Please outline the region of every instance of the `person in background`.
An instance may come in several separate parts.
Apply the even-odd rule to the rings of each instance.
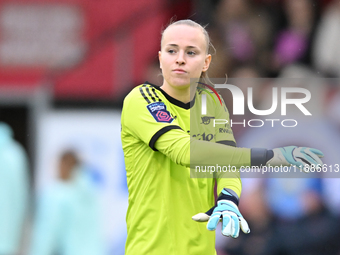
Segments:
[[[279,31],[275,39],[272,65],[278,75],[281,69],[291,64],[296,63],[312,66],[311,56],[312,46],[313,43],[316,25],[319,19],[319,15],[317,6],[318,2],[313,0],[286,0],[283,5],[287,23],[285,27]]]
[[[270,243],[274,239],[276,232],[277,219],[272,213],[267,204],[266,198],[265,181],[260,181],[260,185],[254,185],[248,189],[248,192],[243,195],[240,205],[242,211],[252,229],[251,235],[242,235],[237,239],[233,239],[223,244],[223,250],[229,255],[275,255],[269,251]]]
[[[315,68],[322,73],[325,77],[340,77],[340,49],[339,45],[340,35],[340,2],[335,0],[327,7],[324,13],[318,26],[316,32],[315,42],[313,50],[313,63]]]
[[[245,0],[220,0],[216,9],[215,22],[216,26],[219,31],[220,37],[224,44],[223,51],[219,51],[213,58],[228,58],[228,69],[224,69],[222,77],[226,75],[224,74],[230,75],[230,70],[234,69],[236,65],[255,65],[262,70],[267,70],[271,54],[270,50],[271,42],[271,38],[273,35],[273,23],[267,11],[253,1]]]
[[[299,200],[299,207],[296,211],[293,205],[291,207],[296,213],[295,218],[291,219],[284,219],[281,217],[277,225],[277,231],[270,241],[270,244],[268,248],[269,254],[305,255],[338,255],[340,251],[339,247],[338,237],[340,233],[339,229],[339,218],[330,212],[324,204],[322,196],[322,184],[321,179],[315,178],[309,179],[298,179],[294,181],[299,186],[295,192],[296,199],[287,197],[285,203],[294,203],[294,200]],[[287,185],[278,188],[279,192],[284,194],[281,197],[277,196],[276,200],[282,199],[287,191]],[[269,188],[267,192],[271,192],[274,188]],[[288,213],[286,213],[286,216],[292,216]]]
[[[18,142],[13,139],[13,130],[5,123],[0,121],[0,255],[11,255],[18,254],[20,250],[24,223],[27,210],[28,198],[28,185],[29,187],[28,173],[29,167],[27,154],[22,146]]]
[[[88,255],[101,255],[105,254],[105,249],[101,233],[99,213],[99,207],[95,191],[78,158],[75,152],[71,151],[65,151],[60,158],[59,165],[58,180],[38,197],[38,208],[36,214],[30,250],[30,255],[51,255],[56,253],[62,255],[73,255],[77,254]]]

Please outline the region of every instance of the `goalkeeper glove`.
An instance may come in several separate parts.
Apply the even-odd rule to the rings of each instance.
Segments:
[[[241,214],[236,204],[238,204],[238,200],[236,196],[232,195],[233,191],[225,189],[223,189],[220,195],[217,200],[217,205],[213,207],[205,213],[200,213],[192,217],[193,220],[200,222],[204,222],[208,221],[207,225],[207,229],[211,231],[215,230],[220,220],[222,219],[222,234],[226,236],[230,236],[234,238],[238,238],[240,227],[244,233],[249,233],[250,231],[248,224]]]
[[[325,155],[319,150],[311,148],[303,147],[289,146],[285,147],[273,149],[273,154],[272,158],[267,161],[266,165],[283,166],[289,166],[293,165],[302,168],[306,172],[308,172],[308,168],[304,169],[306,165],[313,167],[317,169],[321,167],[323,163],[320,159]]]

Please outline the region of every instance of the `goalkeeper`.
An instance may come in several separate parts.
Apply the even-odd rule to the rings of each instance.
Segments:
[[[215,254],[215,231],[216,225],[222,219],[222,234],[236,238],[239,234],[240,227],[246,234],[250,232],[249,226],[238,210],[238,204],[241,193],[241,181],[238,173],[233,173],[232,178],[190,178],[190,165],[229,165],[237,167],[243,166],[278,165],[312,165],[323,164],[319,158],[323,156],[321,152],[315,149],[291,147],[279,148],[273,150],[259,149],[237,148],[230,126],[226,125],[224,129],[227,132],[221,132],[200,115],[202,95],[210,92],[199,88],[195,85],[190,85],[190,79],[196,79],[204,82],[211,60],[209,52],[210,41],[206,30],[200,25],[190,20],[181,20],[171,24],[163,31],[159,56],[160,66],[164,79],[161,87],[146,83],[133,89],[125,99],[121,119],[122,130],[121,135],[124,153],[129,194],[129,204],[126,217],[127,225],[126,255],[161,254],[174,255],[191,254],[189,255]],[[207,95],[208,114],[211,118],[222,119],[230,119],[225,105],[216,105],[213,101],[218,100],[215,94],[213,99]],[[214,188],[216,182],[219,196],[215,205]],[[208,221],[207,225],[199,222]]]

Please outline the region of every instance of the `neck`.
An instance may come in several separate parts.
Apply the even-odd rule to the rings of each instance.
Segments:
[[[184,103],[187,103],[192,101],[195,95],[196,87],[192,86],[189,86],[185,88],[182,88],[178,89],[165,84],[164,83],[161,87],[168,95]]]

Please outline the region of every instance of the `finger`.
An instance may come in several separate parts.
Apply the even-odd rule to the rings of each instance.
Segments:
[[[315,158],[317,168],[321,168],[321,167],[323,164],[322,160],[319,158],[321,158],[325,155],[320,151],[316,149],[310,148],[307,150],[311,155],[312,153],[314,160]]]
[[[204,213],[200,213],[198,214],[197,214],[193,216],[192,217],[193,220],[196,221],[201,222],[205,222],[209,220],[210,216]]]
[[[315,154],[320,158],[324,157],[324,155],[320,150],[313,148],[309,148],[310,151]]]
[[[240,225],[241,228],[243,232],[247,234],[250,233],[250,229],[248,224],[246,220],[242,217],[239,217]]]
[[[306,155],[307,160],[311,162],[311,164],[315,164],[316,165],[322,163],[322,161],[320,159],[318,154],[317,153],[313,153],[310,148],[303,148],[302,151],[302,153]],[[321,151],[319,151],[322,155],[323,155]]]
[[[316,163],[317,161],[316,168],[319,169],[322,167],[323,163],[320,159],[321,158],[317,158]]]
[[[308,148],[304,147],[300,147],[293,152],[295,157],[296,161],[301,163],[303,165],[301,166],[310,165],[315,165],[317,164],[316,159],[318,159],[318,157],[314,154],[309,151]]]
[[[237,216],[238,215],[232,215],[231,217],[232,221],[231,219],[232,223],[232,236],[230,237],[237,238],[239,235],[240,225],[239,220]]]
[[[306,159],[311,163],[309,164],[314,165],[314,167],[319,168],[323,164],[320,158],[319,157],[320,153],[319,155],[312,152],[310,148],[303,148],[302,150],[303,154],[305,154]],[[321,153],[323,155],[321,151],[315,149],[316,151]]]
[[[221,213],[222,212],[217,212],[213,213],[209,220],[207,224],[207,229],[211,231],[215,230],[220,219]]]
[[[230,212],[225,212],[223,213],[222,226],[222,233],[223,235],[228,237],[232,235],[232,222],[231,217],[229,213]]]

